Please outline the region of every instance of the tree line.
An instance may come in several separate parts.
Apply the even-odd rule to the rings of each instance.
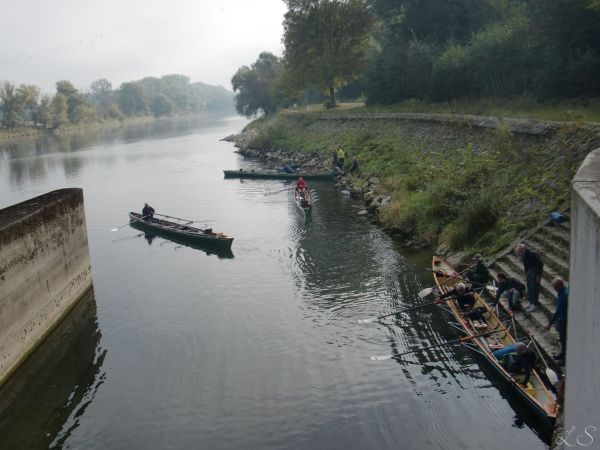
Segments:
[[[10,129],[20,125],[31,125],[46,128],[58,128],[67,124],[81,124],[113,119],[121,120],[126,117],[152,115],[157,117],[175,114],[189,114],[207,111],[231,110],[233,106],[233,94],[222,87],[217,87],[198,82],[192,84],[189,78],[183,75],[173,74],[160,77],[147,77],[140,80],[122,83],[117,89],[113,89],[111,82],[104,78],[99,79],[91,83],[88,90],[80,91],[69,81],[63,80],[56,82],[56,92],[52,94],[45,94],[35,85],[22,84],[18,86],[9,81],[0,82],[0,118],[3,126]]]
[[[252,66],[240,68],[232,78],[238,112],[250,116],[262,111],[271,112],[279,106],[288,106],[305,98],[308,92],[318,92],[329,107],[336,106],[336,95],[347,93],[365,96],[368,104],[392,104],[408,99],[431,101],[447,101],[461,98],[494,97],[507,98],[528,95],[541,100],[600,96],[600,0],[285,0],[287,11],[284,17],[284,51],[281,58],[265,51]]]

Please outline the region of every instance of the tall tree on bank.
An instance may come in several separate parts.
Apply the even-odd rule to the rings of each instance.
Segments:
[[[234,74],[231,81],[233,89],[235,93],[235,101],[236,111],[244,116],[249,117],[256,115],[261,109],[266,115],[275,112],[278,104],[278,101],[274,94],[274,87],[281,68],[281,63],[278,57],[268,52],[262,52],[255,63],[253,63],[251,67],[243,66]]]
[[[0,86],[0,109],[2,113],[2,124],[8,128],[14,128],[21,119],[22,106],[22,100],[13,83],[5,80]]]
[[[284,16],[284,59],[286,67],[286,79],[298,88],[303,89],[312,87],[321,89],[326,88],[330,97],[329,106],[336,107],[335,88],[342,82],[356,77],[368,63],[368,56],[370,33],[374,24],[374,18],[366,1],[362,0],[285,0],[288,10]]]

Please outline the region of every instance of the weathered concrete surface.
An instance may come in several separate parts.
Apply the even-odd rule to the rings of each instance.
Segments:
[[[580,444],[585,442],[587,448],[600,448],[600,417],[598,413],[600,401],[600,384],[597,377],[600,372],[600,360],[597,356],[600,339],[600,280],[598,273],[600,266],[600,148],[588,155],[582,164],[572,183],[572,221],[570,269],[571,276],[568,314],[567,349],[566,368],[567,368],[564,415],[564,430],[575,429],[568,440],[565,432],[562,436],[565,442],[558,440],[556,448],[566,448],[577,444],[575,435],[580,435]]]
[[[92,285],[82,189],[63,189],[54,191],[0,211],[0,384],[4,383],[28,356],[60,322]]]

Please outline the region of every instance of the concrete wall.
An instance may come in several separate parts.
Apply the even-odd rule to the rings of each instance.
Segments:
[[[566,448],[573,444],[577,447],[600,448],[600,359],[598,353],[600,340],[600,149],[589,154],[583,162],[572,183],[572,228],[571,232],[570,289],[568,317],[565,406],[563,439],[567,442],[561,448]],[[572,427],[575,428],[567,440],[567,434]],[[579,444],[575,441],[579,434]]]
[[[92,283],[82,189],[63,189],[54,191],[19,204],[0,210],[0,384],[4,383],[7,379],[57,325],[91,287]]]

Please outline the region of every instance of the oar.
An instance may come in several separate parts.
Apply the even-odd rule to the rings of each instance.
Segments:
[[[190,224],[192,223],[203,222],[208,222],[213,221],[212,219],[200,220],[193,220],[175,217],[166,215],[158,214],[155,213],[154,215],[173,219],[180,220],[186,222]]]
[[[143,216],[135,220],[129,222],[123,225],[116,228],[111,229],[110,231],[116,231],[126,226],[141,220],[147,217],[145,216]]]
[[[440,347],[464,342],[471,340],[475,338],[482,337],[501,332],[506,332],[506,330],[504,329],[483,333],[467,336],[457,339],[438,344],[420,348],[420,349],[404,352],[396,355],[376,356],[371,357],[371,360],[376,360],[399,359],[401,356]]]
[[[376,321],[380,319],[394,315],[419,309],[436,304],[438,302],[436,301],[434,302],[433,302],[417,306],[400,310],[384,315],[375,318],[365,319],[360,319],[359,318],[358,323],[368,323]]]
[[[289,190],[294,189],[294,187],[291,187],[284,189],[268,193],[264,194],[264,196],[272,195],[278,193]]]
[[[558,384],[559,380],[557,373],[551,369],[550,368],[543,357],[541,352],[532,334],[529,334],[531,341],[536,349],[540,357],[546,368],[545,372],[552,385]]]

